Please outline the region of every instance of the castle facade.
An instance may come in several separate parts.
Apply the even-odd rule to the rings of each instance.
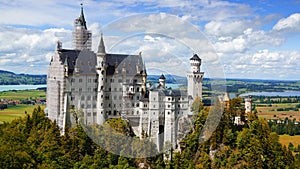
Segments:
[[[200,71],[201,59],[195,54],[190,58],[191,70],[187,73],[188,85],[188,91],[178,90],[174,90],[166,88],[166,79],[164,75],[161,75],[156,85],[148,85],[146,67],[142,59],[141,53],[134,55],[130,55],[107,53],[102,35],[96,52],[92,51],[92,33],[88,30],[82,7],[81,13],[79,18],[75,19],[74,23],[73,40],[73,49],[62,49],[62,42],[57,42],[56,49],[49,65],[47,79],[47,102],[46,111],[47,115],[51,120],[56,121],[63,134],[65,127],[72,124],[72,112],[79,111],[84,125],[95,124],[103,124],[108,118],[120,118],[128,120],[133,126],[135,134],[139,136],[145,132],[156,144],[159,151],[167,144],[171,144],[174,150],[178,146],[179,136],[179,126],[178,119],[191,116],[190,105],[193,99],[197,97],[202,97],[202,82],[204,73]]]

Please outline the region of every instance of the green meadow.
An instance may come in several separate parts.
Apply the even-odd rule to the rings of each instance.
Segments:
[[[3,110],[0,110],[0,123],[6,122],[10,122],[15,119],[25,116],[25,111],[29,114],[31,114],[33,111],[33,109],[39,106],[43,109],[45,108],[45,105],[31,105],[23,104],[19,104],[15,106],[8,106],[8,108]]]
[[[6,122],[10,122],[15,119],[25,116],[25,111],[29,114],[31,114],[34,108],[38,107],[39,105],[43,110],[45,107],[45,105],[40,105],[22,104],[19,104],[15,105],[8,105],[8,108],[4,109],[5,110],[0,110],[0,123]],[[46,94],[45,91],[41,90],[22,90],[18,91],[10,91],[0,92],[0,100],[12,100],[16,101],[16,100],[20,101],[25,100],[34,100],[38,98],[44,99],[46,98]]]
[[[15,91],[10,91],[0,92],[0,101],[1,99],[14,100],[26,100],[38,98],[42,98],[45,99],[46,97],[46,92],[42,90],[13,90]]]

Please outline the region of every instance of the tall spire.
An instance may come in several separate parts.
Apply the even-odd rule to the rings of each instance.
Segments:
[[[103,37],[103,35],[101,32],[101,37],[98,48],[98,53],[104,53],[105,54],[106,53],[105,48]]]
[[[81,20],[81,25],[85,27],[85,29],[87,29],[86,22],[84,16],[83,8],[83,4],[81,2],[81,14],[79,18],[80,22]]]

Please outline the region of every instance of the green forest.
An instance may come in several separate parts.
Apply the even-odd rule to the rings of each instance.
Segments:
[[[45,115],[43,110],[39,107],[33,110],[32,114],[8,123],[4,123],[0,125],[0,164],[1,168],[74,168],[78,169],[93,168],[91,169],[102,168],[122,169],[129,168],[138,168],[139,164],[143,163],[145,168],[156,168],[161,169],[165,168],[176,169],[211,168],[215,169],[224,168],[281,168],[298,168],[299,164],[298,155],[293,155],[292,151],[278,142],[279,136],[274,132],[272,132],[266,120],[258,119],[256,112],[248,116],[248,120],[245,125],[237,127],[233,122],[233,117],[242,112],[242,100],[238,98],[230,100],[230,106],[225,109],[217,128],[212,134],[210,138],[204,141],[199,141],[200,134],[206,120],[210,113],[218,110],[222,105],[216,101],[214,108],[204,107],[198,99],[193,103],[192,108],[196,113],[194,116],[194,124],[188,135],[183,139],[182,152],[173,152],[171,161],[164,161],[162,153],[154,157],[142,158],[129,158],[113,154],[105,150],[92,141],[87,135],[84,130],[78,123],[76,127],[67,128],[65,134],[61,135],[56,123],[49,120]],[[127,122],[120,119],[109,119],[105,125],[109,125],[119,132],[126,135],[133,136],[133,132]],[[140,145],[136,144],[133,151],[138,150]],[[153,147],[149,147],[149,151],[154,151]]]

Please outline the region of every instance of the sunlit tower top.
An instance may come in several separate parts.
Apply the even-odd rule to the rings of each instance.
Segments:
[[[201,60],[197,54],[194,54],[192,58],[190,58],[191,72],[198,72],[196,73],[200,72]]]
[[[76,50],[80,50],[87,49],[91,50],[92,44],[92,34],[87,28],[86,21],[84,15],[83,9],[83,5],[81,3],[81,13],[79,17],[80,18],[75,19],[74,22],[73,39],[73,48]]]

